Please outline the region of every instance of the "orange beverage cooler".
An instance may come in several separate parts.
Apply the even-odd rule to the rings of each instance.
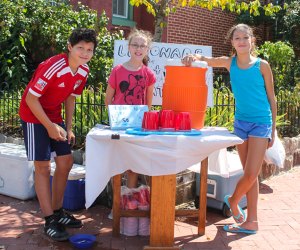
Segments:
[[[191,117],[192,128],[196,129],[200,129],[204,127],[205,116],[207,103],[208,88],[206,82],[207,63],[202,61],[193,62],[193,64],[189,67],[185,66],[178,60],[169,60],[165,66],[166,72],[165,81],[163,87],[162,105],[162,109],[173,110],[176,112],[189,112]]]

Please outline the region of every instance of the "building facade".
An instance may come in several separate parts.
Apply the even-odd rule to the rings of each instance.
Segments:
[[[219,9],[215,9],[211,11],[198,7],[187,7],[183,8],[179,8],[176,12],[169,15],[167,21],[167,27],[163,30],[162,42],[185,44],[192,44],[212,46],[212,50],[213,56],[229,55],[231,48],[230,42],[225,40],[227,32],[231,26],[235,24],[236,17],[235,14]],[[146,11],[145,6],[134,7],[129,4],[129,0],[80,0],[82,4],[86,5],[95,10],[100,14],[104,11],[109,19],[108,29],[112,31],[115,30],[120,29],[125,31],[125,35],[129,33],[130,29],[135,26],[138,28],[154,32],[154,17]],[[262,27],[255,31],[255,33],[259,43],[266,39],[266,30]],[[76,6],[79,1],[77,0],[71,0],[70,3]]]

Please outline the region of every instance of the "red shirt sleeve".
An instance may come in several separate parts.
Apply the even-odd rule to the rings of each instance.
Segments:
[[[30,85],[29,92],[38,97],[42,96],[46,91],[49,86],[50,79],[48,79],[45,75],[51,64],[44,62],[39,65],[32,78],[30,82]]]
[[[57,79],[57,74],[56,74],[59,69],[67,65],[67,63],[64,54],[59,54],[61,55],[54,56],[41,63],[36,70],[34,75],[31,80],[29,84],[29,92],[38,97],[42,96],[47,90],[47,89],[51,83]]]
[[[147,81],[147,85],[149,86],[153,85],[156,81],[156,79],[155,75],[149,67],[147,67],[147,77],[148,77]]]

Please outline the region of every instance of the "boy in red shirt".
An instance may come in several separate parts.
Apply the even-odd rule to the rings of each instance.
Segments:
[[[81,94],[86,83],[89,71],[88,65],[86,63],[90,61],[97,45],[96,34],[94,30],[80,28],[73,31],[68,40],[68,53],[56,55],[46,60],[39,65],[27,87],[24,92],[20,105],[19,113],[21,120],[28,160],[34,161],[35,171],[35,188],[41,209],[45,216],[45,221],[44,230],[45,234],[54,240],[61,241],[67,240],[69,236],[64,227],[82,227],[82,222],[66,212],[62,208],[64,193],[69,173],[73,164],[73,158],[71,152],[71,143],[75,138],[72,128],[72,117],[75,105],[75,98]],[[56,168],[53,178],[52,185],[52,198],[50,190],[50,163],[51,155],[55,158]],[[63,120],[61,112],[63,102],[65,105],[65,124]]]

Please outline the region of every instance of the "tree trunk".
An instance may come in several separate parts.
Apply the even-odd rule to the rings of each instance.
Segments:
[[[167,7],[168,7],[170,0],[161,0],[158,4],[154,4],[153,7],[154,7],[156,16],[155,17],[155,31],[153,39],[156,42],[161,42],[163,30],[163,27],[167,24],[163,23],[165,22],[166,12],[165,12]]]
[[[156,16],[155,29],[153,40],[155,42],[161,42],[163,30],[162,25],[164,21],[164,17],[162,16]]]

